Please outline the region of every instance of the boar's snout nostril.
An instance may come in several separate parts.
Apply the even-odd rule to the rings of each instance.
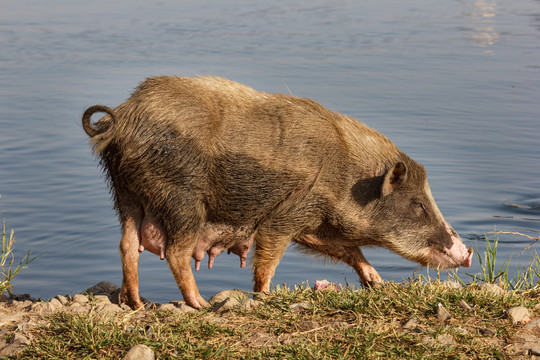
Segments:
[[[473,248],[471,245],[468,249],[468,253],[471,254],[473,253]]]

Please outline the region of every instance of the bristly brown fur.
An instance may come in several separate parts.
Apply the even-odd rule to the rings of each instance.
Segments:
[[[141,234],[137,229],[143,218],[152,219],[152,227],[164,232],[169,263],[182,290],[194,306],[203,301],[194,287],[188,259],[172,260],[169,256],[191,256],[207,225],[235,229],[251,229],[255,242],[254,261],[256,290],[265,291],[282,254],[291,241],[348,263],[356,269],[364,283],[376,282],[380,278],[362,255],[359,246],[372,245],[384,246],[408,258],[424,263],[428,262],[421,250],[442,233],[445,225],[428,193],[425,170],[401,151],[383,135],[354,119],[327,109],[315,101],[282,94],[267,94],[222,78],[211,77],[187,78],[162,76],[148,79],[141,84],[127,101],[112,110],[99,105],[88,109],[83,118],[83,125],[108,176],[124,233],[122,244],[123,261],[136,258],[132,248]],[[412,202],[424,202],[427,216],[411,216]],[[123,287],[132,293],[137,280],[134,272]],[[91,126],[90,117],[97,111],[107,112],[106,116]],[[137,270],[126,265],[125,272]],[[233,229],[231,234],[246,232]],[[447,244],[437,243],[443,249]]]

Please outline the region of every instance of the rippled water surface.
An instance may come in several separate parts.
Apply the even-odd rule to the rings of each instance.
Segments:
[[[315,99],[331,109],[352,115],[385,134],[410,156],[426,166],[433,194],[446,218],[468,243],[482,247],[484,233],[495,230],[516,231],[539,237],[540,222],[540,0],[483,0],[434,2],[426,0],[352,1],[257,2],[253,1],[75,1],[22,1],[3,0],[0,22],[0,210],[8,228],[16,229],[16,255],[19,259],[29,249],[42,255],[15,280],[15,290],[43,298],[79,291],[102,280],[121,284],[121,269],[118,251],[119,228],[103,178],[89,148],[79,120],[86,107],[98,103],[114,106],[124,101],[139,82],[152,75],[220,75],[268,92],[282,92]],[[347,266],[328,264],[289,248],[279,266],[273,283],[296,283],[321,279],[358,284],[356,275]],[[195,276],[205,298],[224,288],[251,289],[251,272],[240,268],[237,256],[219,255],[213,270],[202,269]],[[142,295],[154,301],[168,301],[181,297],[165,262],[146,252],[141,259],[140,279]],[[402,280],[412,275],[416,265],[382,249],[369,249],[365,255],[385,279]],[[501,235],[499,254],[501,262],[514,253],[512,269],[528,261],[528,255],[516,256],[530,241],[520,236]],[[477,259],[469,272],[478,272]]]

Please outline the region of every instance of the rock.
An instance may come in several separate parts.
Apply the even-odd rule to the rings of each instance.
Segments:
[[[106,281],[102,281],[95,285],[82,292],[86,294],[99,295],[104,295],[108,297],[109,297],[115,293],[120,287],[116,285]]]
[[[415,317],[411,317],[411,318],[403,323],[402,322],[402,327],[406,329],[416,329],[419,323],[417,318]]]
[[[0,356],[7,356],[14,355],[20,352],[25,349],[30,342],[28,338],[23,335],[19,333],[14,333],[9,340],[9,344],[0,350]]]
[[[9,299],[9,297],[4,294],[0,294],[0,302],[7,302]]]
[[[30,311],[38,313],[43,314],[51,313],[59,310],[62,308],[61,306],[58,308],[54,305],[49,302],[35,302],[37,303],[33,303],[30,307]]]
[[[464,301],[465,300],[460,300],[458,305],[463,309],[468,311],[472,310],[471,306]]]
[[[74,303],[66,308],[66,311],[70,312],[74,314],[85,314],[89,313],[90,310],[89,307],[78,303]]]
[[[502,295],[506,293],[506,291],[504,290],[499,286],[495,284],[489,283],[484,283],[480,285],[480,289],[484,291],[488,292],[495,295]]]
[[[93,299],[96,304],[111,304],[111,302],[108,296],[106,295],[95,295]]]
[[[53,309],[53,311],[58,311],[62,309],[63,308],[63,304],[57,299],[55,298],[53,298],[48,301],[50,302],[48,302]]]
[[[335,291],[339,290],[338,286],[337,285],[326,280],[317,280],[313,289],[316,291],[326,290],[327,291]]]
[[[488,336],[490,337],[495,336],[496,332],[494,330],[485,328],[480,328],[479,331],[483,336]]]
[[[530,320],[530,314],[527,308],[526,308],[522,306],[517,306],[509,309],[506,312],[508,316],[511,320],[514,325],[524,324]]]
[[[126,354],[123,358],[123,360],[154,360],[155,358],[154,351],[153,353],[152,349],[147,346],[142,344],[138,344],[138,345],[133,346]]]
[[[438,319],[442,321],[445,321],[451,318],[451,314],[447,311],[441,303],[438,303],[436,312],[437,314]]]
[[[188,305],[183,301],[176,307],[182,312],[185,313],[194,313],[198,311],[194,308]]]
[[[177,307],[173,304],[171,303],[167,303],[169,304],[161,304],[158,308],[159,311],[174,311],[172,312],[178,311]]]
[[[252,299],[248,297],[249,298],[246,298],[241,302],[240,307],[244,309],[249,311],[252,310],[260,305],[261,303],[260,301]]]
[[[307,302],[298,302],[300,303],[295,303],[290,305],[289,307],[292,313],[301,312],[307,310],[308,310],[311,308],[311,304]]]
[[[245,339],[245,344],[251,347],[260,347],[272,345],[277,343],[277,340],[273,337],[267,334],[257,332]]]
[[[540,332],[540,318],[536,318],[525,325],[524,328],[525,329],[529,331],[535,331]]]
[[[61,295],[57,295],[56,297],[55,295],[55,299],[57,299],[64,307],[69,301],[66,296]]]
[[[529,350],[529,355],[540,356],[540,345],[534,345],[536,346],[532,346]]]
[[[317,321],[313,321],[305,320],[307,321],[302,321],[298,322],[298,326],[300,330],[305,331],[307,331],[315,329],[321,326],[319,324]]]
[[[211,297],[209,301],[209,303],[213,304],[220,303],[228,298],[233,298],[233,299],[241,301],[248,296],[246,292],[238,289],[234,289],[232,290],[225,290],[218,293]]]
[[[77,294],[73,296],[73,302],[75,303],[84,304],[88,303],[89,300],[87,296],[81,294]]]
[[[223,312],[231,309],[240,305],[240,300],[239,302],[237,298],[226,298],[226,299],[215,305],[213,309],[214,312]]]
[[[96,307],[95,311],[100,313],[107,314],[113,314],[118,313],[123,311],[118,305],[114,304],[110,303],[101,304]]]
[[[438,336],[437,335],[436,342],[437,343],[444,346],[451,346],[456,344],[456,342],[453,337],[449,334],[442,334]]]

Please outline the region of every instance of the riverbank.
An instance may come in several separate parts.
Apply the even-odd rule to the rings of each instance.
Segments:
[[[8,359],[43,358],[71,359],[92,357],[98,359],[123,358],[130,351],[142,350],[148,354],[140,359],[209,358],[281,358],[299,359],[322,358],[516,358],[540,358],[540,286],[524,291],[508,291],[491,284],[462,286],[451,282],[430,282],[417,280],[407,283],[387,283],[379,288],[366,290],[353,290],[331,285],[320,291],[298,285],[291,289],[278,287],[269,295],[256,301],[240,291],[218,293],[211,299],[212,309],[196,311],[181,302],[166,304],[149,304],[146,311],[133,311],[124,305],[115,304],[118,289],[114,285],[93,287],[91,295],[58,296],[46,302],[24,297],[4,298],[0,305],[0,355]]]

